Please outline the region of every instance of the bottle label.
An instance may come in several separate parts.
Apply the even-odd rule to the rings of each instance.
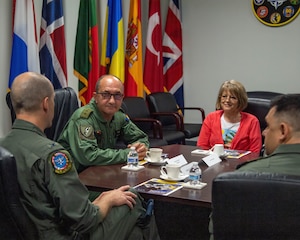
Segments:
[[[200,175],[191,175],[189,176],[190,180],[195,181],[199,181],[200,179]]]
[[[127,165],[132,166],[138,166],[138,158],[136,157],[128,157],[127,160]]]

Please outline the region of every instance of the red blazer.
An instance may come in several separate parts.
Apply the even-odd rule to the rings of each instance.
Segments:
[[[262,145],[262,138],[261,131],[258,119],[253,115],[245,112],[241,112],[241,119],[240,126],[237,132],[232,141],[231,145],[231,149],[240,150],[249,150],[252,152],[260,152]],[[204,121],[198,138],[197,145],[198,146],[205,150],[212,148],[216,144],[223,144],[221,125],[221,117],[223,113],[223,110],[218,110],[207,115]]]

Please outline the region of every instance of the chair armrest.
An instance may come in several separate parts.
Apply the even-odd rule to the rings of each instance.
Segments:
[[[131,121],[136,122],[148,122],[152,123],[153,127],[153,136],[156,138],[163,139],[163,136],[162,125],[160,121],[156,119],[150,118],[132,118]]]
[[[179,108],[179,110],[197,110],[201,112],[202,122],[204,121],[205,117],[205,112],[203,108],[197,107],[182,107],[184,108]]]
[[[151,116],[155,117],[164,116],[170,116],[175,118],[176,126],[176,130],[179,131],[183,131],[184,129],[183,122],[184,124],[183,119],[183,115],[182,117],[179,113],[175,112],[157,112],[155,113],[151,113]]]

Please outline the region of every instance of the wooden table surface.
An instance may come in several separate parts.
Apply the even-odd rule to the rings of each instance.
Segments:
[[[202,181],[208,184],[202,190],[198,190],[183,188],[167,196],[162,196],[150,194],[141,194],[146,198],[152,198],[161,201],[172,202],[189,205],[206,207],[211,208],[211,191],[213,179],[219,174],[225,172],[234,171],[237,165],[246,161],[258,158],[258,154],[251,153],[239,159],[226,159],[221,162],[209,167],[202,161],[202,156],[191,156],[191,151],[198,148],[195,146],[174,144],[161,147],[164,153],[168,153],[170,158],[174,157],[180,154],[182,154],[189,163],[194,161],[199,162],[199,166],[202,171]],[[99,191],[114,189],[126,184],[133,186],[153,178],[159,178],[160,174],[160,167],[146,163],[144,169],[136,172],[123,170],[120,168],[126,164],[121,164],[105,166],[93,166],[89,167],[79,174],[81,180],[90,190]]]

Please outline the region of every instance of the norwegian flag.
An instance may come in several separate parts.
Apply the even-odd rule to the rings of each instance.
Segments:
[[[40,40],[40,49],[39,53],[40,57],[40,61],[41,73],[45,75],[52,83],[55,89],[67,87],[67,79],[66,56],[65,40],[64,25],[64,20],[63,11],[62,0],[43,0],[42,17],[41,23]]]
[[[162,50],[163,48],[163,59],[164,65],[163,69],[164,79],[165,88],[171,93],[175,96],[177,103],[180,107],[184,107],[184,102],[183,79],[183,72],[182,49],[182,34],[181,13],[180,9],[181,1],[179,0],[170,0],[169,5],[164,36]]]

